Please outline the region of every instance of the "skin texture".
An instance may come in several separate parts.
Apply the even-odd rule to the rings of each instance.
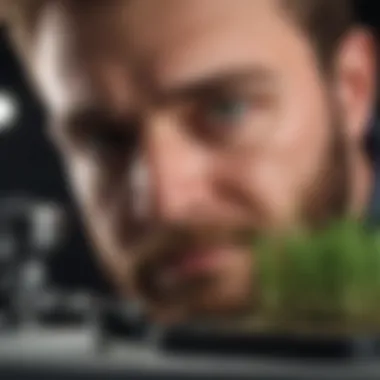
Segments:
[[[252,257],[247,238],[264,232],[293,228],[301,224],[318,225],[347,211],[360,215],[365,208],[371,189],[371,170],[361,145],[370,118],[374,95],[374,60],[371,39],[364,31],[354,30],[347,35],[333,60],[330,73],[322,72],[309,38],[286,13],[277,1],[241,0],[117,0],[82,2],[53,0],[43,9],[35,35],[29,69],[51,115],[51,134],[62,154],[73,191],[102,263],[123,294],[141,300],[154,318],[168,322],[203,316],[225,316],[245,310],[255,299]]]

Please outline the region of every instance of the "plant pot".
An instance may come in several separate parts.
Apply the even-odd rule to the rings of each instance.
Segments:
[[[215,327],[214,323],[210,326],[180,326],[168,330],[163,340],[164,348],[178,352],[190,352],[194,354],[205,354],[248,355],[252,357],[273,357],[301,359],[343,359],[380,357],[380,263],[380,243],[379,234],[356,222],[344,221],[330,224],[327,228],[315,232],[299,231],[295,234],[262,240],[259,244],[255,241],[255,269],[259,294],[259,304],[255,307],[256,312],[243,327],[232,329],[227,326]]]
[[[293,330],[263,328],[237,329],[220,329],[207,326],[178,326],[167,329],[161,343],[164,350],[179,354],[198,355],[203,357],[210,356],[236,357],[241,358],[248,357],[252,359],[287,359],[303,361],[306,359],[319,361],[324,360],[328,361],[355,360],[369,360],[375,358],[380,359],[380,334],[338,332],[334,331],[330,332],[318,332],[305,329],[297,331]]]
[[[380,335],[380,242],[379,233],[355,222],[343,221],[329,226],[323,230],[311,232],[300,232],[292,235],[272,238],[262,242],[256,257],[259,293],[258,318],[266,323],[271,329],[294,333],[329,336],[366,336]]]

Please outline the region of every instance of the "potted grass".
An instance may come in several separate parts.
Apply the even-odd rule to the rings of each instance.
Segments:
[[[315,232],[303,231],[289,236],[264,239],[261,243],[257,254],[260,292],[259,318],[265,320],[267,325],[280,330],[297,333],[305,331],[328,335],[333,334],[373,333],[380,332],[380,236],[378,232],[371,231],[361,224],[350,221],[332,223],[328,228]]]
[[[332,223],[326,228],[316,231],[302,231],[289,235],[266,237],[255,243],[255,272],[257,279],[255,284],[259,289],[259,302],[243,327],[227,329],[208,325],[201,328],[179,328],[173,330],[166,337],[165,344],[177,351],[188,351],[202,353],[246,354],[256,356],[264,356],[328,358],[327,359],[377,355],[379,346],[377,337],[380,332],[380,233],[354,221],[342,221]]]

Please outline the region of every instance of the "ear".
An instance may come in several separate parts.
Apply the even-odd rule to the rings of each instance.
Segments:
[[[368,30],[359,28],[355,28],[344,38],[336,56],[335,73],[336,73],[338,96],[342,111],[348,137],[351,142],[360,143],[364,137],[372,117],[375,110],[376,92],[376,44],[375,39]]]

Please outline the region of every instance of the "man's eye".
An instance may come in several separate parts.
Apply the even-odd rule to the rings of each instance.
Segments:
[[[221,125],[233,125],[241,122],[249,111],[249,104],[245,101],[241,99],[223,99],[212,103],[208,104],[204,112],[204,118],[206,122],[210,124]]]
[[[93,131],[88,134],[86,141],[87,148],[93,153],[101,155],[128,154],[135,146],[135,136],[121,132],[117,131],[103,130],[105,131]]]
[[[68,116],[66,122],[62,123],[66,126],[68,141],[74,144],[77,149],[86,151],[89,154],[106,158],[121,154],[126,155],[130,154],[135,148],[138,141],[136,122],[135,118],[127,119],[117,119],[96,109],[85,109]]]
[[[195,108],[194,116],[191,122],[193,130],[199,137],[212,142],[224,141],[248,123],[248,117],[251,112],[252,104],[248,100],[232,97],[234,98],[224,98],[208,101],[201,101],[200,106]]]

